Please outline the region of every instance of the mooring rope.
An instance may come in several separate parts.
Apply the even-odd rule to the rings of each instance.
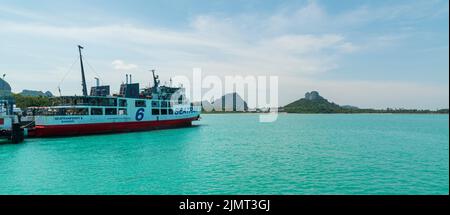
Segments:
[[[21,126],[21,128],[25,128],[32,124],[33,123],[35,123],[35,119],[33,117],[33,120],[29,123],[25,125]]]

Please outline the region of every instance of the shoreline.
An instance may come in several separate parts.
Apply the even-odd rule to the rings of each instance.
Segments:
[[[402,115],[449,115],[449,113],[440,113],[436,112],[422,113],[391,113],[387,112],[385,113],[381,112],[379,113],[373,112],[369,112],[363,113],[365,112],[357,113],[303,113],[283,112],[277,112],[279,114],[301,114],[308,115],[321,114],[325,115],[340,114],[345,115],[364,114],[388,114],[397,115],[395,114]],[[201,112],[201,114],[267,114],[270,112],[222,112],[219,111],[215,112]],[[276,113],[275,112],[271,112],[274,113]]]

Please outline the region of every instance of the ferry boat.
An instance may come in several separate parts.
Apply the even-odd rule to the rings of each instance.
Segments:
[[[185,94],[185,89],[181,87],[161,86],[157,76],[152,69],[153,81],[153,86],[141,90],[138,83],[133,83],[130,75],[126,74],[126,82],[121,85],[119,94],[110,95],[110,86],[106,85],[100,87],[98,78],[96,86],[92,87],[89,95],[87,95],[87,91],[83,65],[83,60],[81,52],[82,47],[78,45],[80,58],[83,96],[62,96],[51,98],[52,106],[36,108],[27,111],[32,113],[25,116],[33,122],[34,126],[25,132],[32,137],[67,136],[106,133],[127,132],[159,129],[192,126],[192,121],[200,119],[201,106],[197,106],[187,100]]]

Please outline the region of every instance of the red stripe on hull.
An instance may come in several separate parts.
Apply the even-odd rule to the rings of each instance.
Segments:
[[[191,118],[172,120],[152,121],[130,122],[99,123],[87,124],[58,125],[38,125],[32,130],[30,130],[29,136],[34,137],[64,136],[71,136],[91,134],[108,133],[116,133],[127,132],[140,131],[160,129],[182,127],[192,126],[192,121],[199,119],[195,117]]]

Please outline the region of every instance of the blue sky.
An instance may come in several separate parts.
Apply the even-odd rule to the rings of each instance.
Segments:
[[[77,57],[76,44],[85,45],[88,84],[94,84],[93,76],[100,76],[103,82],[117,90],[126,73],[131,73],[142,83],[148,83],[150,79],[148,69],[157,68],[163,80],[176,75],[191,75],[193,67],[202,67],[204,75],[279,75],[279,102],[283,105],[302,97],[306,91],[317,90],[324,96],[339,104],[348,104],[364,107],[445,108],[449,107],[449,16],[447,0],[402,1],[370,1],[366,0],[330,1],[263,1],[259,0],[235,1],[216,0],[124,1],[18,1],[0,0],[0,72],[7,74],[6,79],[17,93],[25,88],[56,92],[59,84],[64,95],[81,92],[78,63],[71,67]]]

